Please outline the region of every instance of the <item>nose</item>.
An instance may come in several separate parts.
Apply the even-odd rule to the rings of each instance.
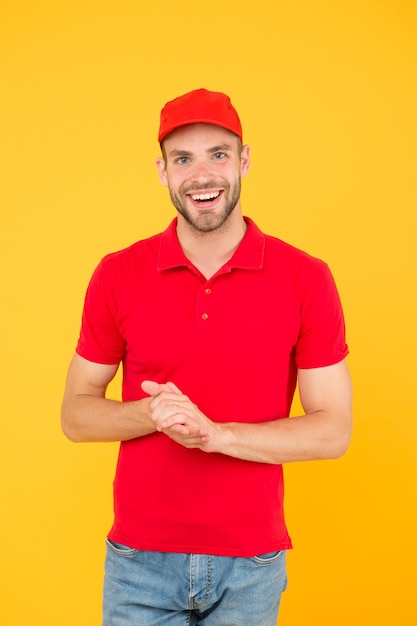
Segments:
[[[211,179],[211,169],[208,162],[206,160],[202,160],[196,162],[192,172],[192,176],[193,180],[201,183],[206,182]]]

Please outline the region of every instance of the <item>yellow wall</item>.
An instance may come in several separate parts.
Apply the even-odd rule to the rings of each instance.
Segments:
[[[185,91],[203,86],[229,93],[241,115],[247,142],[252,146],[252,171],[244,183],[243,207],[263,229],[327,260],[334,272],[345,307],[351,353],[349,360],[355,386],[355,432],[349,453],[340,461],[287,466],[287,517],[295,547],[289,558],[290,584],[282,602],[281,626],[322,626],[411,624],[415,615],[416,510],[417,480],[416,334],[417,8],[415,0],[260,0],[253,3],[233,0],[144,2],[140,0],[3,0],[0,7],[0,132],[1,410],[0,620],[9,626],[99,626],[104,538],[111,522],[111,485],[117,446],[69,443],[60,432],[59,412],[66,371],[77,338],[84,291],[91,272],[102,255],[164,228],[174,213],[165,190],[159,184],[154,166],[159,109],[165,101]]]

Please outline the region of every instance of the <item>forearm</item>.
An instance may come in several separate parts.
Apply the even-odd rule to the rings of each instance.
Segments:
[[[94,395],[81,394],[70,398],[65,398],[62,406],[61,421],[64,434],[71,440],[75,442],[107,442],[128,440],[155,432],[156,428],[150,418],[149,405],[149,398],[130,402],[121,402]]]
[[[338,458],[345,453],[350,440],[352,425],[352,391],[349,373],[344,361],[335,365],[311,370],[299,370],[300,397],[305,415],[259,423],[234,422],[226,423],[212,421],[185,395],[170,382],[162,390],[158,384],[155,388],[156,393],[150,405],[151,417],[158,431],[165,433],[178,443],[188,448],[199,448],[208,453],[216,452],[233,457],[254,462],[278,464],[296,461]],[[144,389],[147,393],[154,394],[153,388]],[[151,386],[156,384],[147,382]]]
[[[350,420],[335,421],[326,411],[318,411],[310,414],[258,424],[238,423],[228,423],[220,425],[220,431],[218,436],[214,436],[208,446],[216,445],[210,450],[249,461],[274,464],[302,461],[337,458],[343,455],[349,443],[351,432]]]

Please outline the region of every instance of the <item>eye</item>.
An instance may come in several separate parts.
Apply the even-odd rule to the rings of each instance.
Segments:
[[[176,163],[181,164],[185,164],[189,162],[189,157],[184,156],[180,156],[176,161]]]
[[[215,154],[214,152],[213,158],[216,160],[221,160],[225,158],[226,158],[227,155],[223,152],[216,152]]]

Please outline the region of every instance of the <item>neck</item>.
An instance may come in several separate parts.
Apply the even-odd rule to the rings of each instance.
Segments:
[[[208,279],[212,277],[233,255],[243,238],[245,234],[247,226],[238,207],[235,207],[235,209],[226,222],[219,228],[213,231],[206,232],[198,231],[192,226],[180,215],[178,216],[177,229],[177,235],[181,246],[185,255],[202,274]]]

